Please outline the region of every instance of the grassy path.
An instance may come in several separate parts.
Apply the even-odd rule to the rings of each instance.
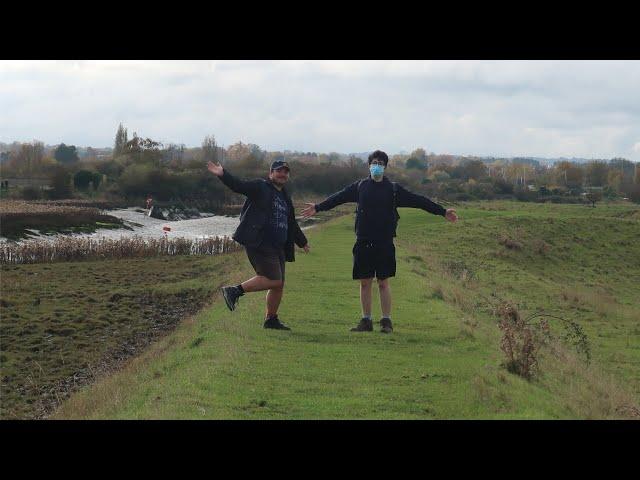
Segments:
[[[454,225],[419,211],[403,210],[398,248],[398,276],[392,280],[394,334],[348,332],[358,322],[360,311],[357,284],[351,278],[352,218],[343,216],[308,232],[312,251],[308,256],[298,252],[296,262],[287,264],[287,285],[279,317],[293,329],[290,333],[262,329],[264,294],[256,293],[243,296],[235,313],[227,310],[218,294],[212,306],[182,324],[174,334],[160,341],[122,371],[73,396],[58,412],[57,418],[331,419],[530,418],[588,418],[625,417],[617,408],[621,401],[635,402],[612,378],[575,365],[566,366],[550,357],[544,364],[544,375],[531,383],[502,369],[497,322],[477,302],[483,287],[496,289],[496,281],[464,283],[438,268],[454,237],[464,246],[465,222]],[[252,273],[243,253],[234,254],[239,266],[227,283],[241,281]],[[467,213],[469,220],[483,212],[471,207]],[[374,314],[379,319],[379,301],[374,291]],[[470,265],[475,257],[472,250],[463,256]]]

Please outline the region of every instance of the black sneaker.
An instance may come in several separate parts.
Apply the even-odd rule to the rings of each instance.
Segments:
[[[362,318],[357,326],[351,329],[352,332],[356,332],[373,331],[373,324],[371,319],[369,318]]]
[[[391,320],[388,318],[383,318],[380,320],[381,330],[379,330],[383,333],[392,333],[393,329]]]
[[[291,328],[280,322],[280,321],[277,315],[273,317],[268,317],[265,321],[263,327],[267,329],[290,330],[291,330]]]
[[[232,311],[236,308],[239,298],[242,294],[239,289],[235,286],[228,286],[226,287],[222,287],[221,290],[226,304],[230,311]]]

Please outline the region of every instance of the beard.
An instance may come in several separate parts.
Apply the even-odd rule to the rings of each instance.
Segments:
[[[275,176],[274,175],[271,179],[272,183],[274,183],[274,184],[282,187],[287,183],[288,179],[280,179]]]

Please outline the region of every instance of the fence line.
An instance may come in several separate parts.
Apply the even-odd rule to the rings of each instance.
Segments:
[[[35,240],[24,242],[18,244],[8,243],[0,246],[0,264],[7,264],[48,263],[49,262],[91,260],[114,258],[128,258],[173,255],[215,255],[240,250],[242,246],[226,236],[201,239],[191,239],[181,238],[171,239],[164,237],[157,239],[145,239],[139,236],[134,236],[117,239],[61,237],[53,241]]]

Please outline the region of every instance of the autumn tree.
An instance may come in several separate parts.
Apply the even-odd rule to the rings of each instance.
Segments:
[[[426,170],[428,167],[427,156],[426,151],[422,148],[416,148],[410,155],[408,159],[406,159],[405,168],[410,169],[415,169]]]
[[[577,164],[567,161],[563,161],[556,164],[556,175],[559,184],[564,185],[570,188],[577,188],[582,186],[584,181],[584,170]]]
[[[426,162],[415,157],[412,156],[406,160],[405,167],[407,169],[411,169],[426,170],[427,168]]]
[[[77,150],[76,146],[72,145],[68,146],[62,143],[55,149],[54,157],[59,163],[64,164],[69,164],[76,163],[79,159]]]
[[[127,163],[147,163],[155,166],[159,166],[163,157],[162,150],[163,145],[161,142],[155,141],[149,138],[144,138],[140,137],[134,132],[133,138],[126,143],[122,149],[122,154],[128,161]]]
[[[229,146],[226,150],[225,156],[229,163],[234,163],[243,159],[247,157],[251,152],[248,144],[245,144],[239,141],[234,144]]]
[[[84,159],[86,161],[96,161],[97,159],[97,155],[96,151],[92,147],[88,147]]]
[[[409,155],[401,154],[394,154],[396,155],[391,156],[389,160],[389,164],[391,167],[398,168],[405,168]]]
[[[50,179],[50,189],[49,194],[52,199],[59,199],[71,197],[71,175],[67,169],[64,166],[60,165],[53,169]]]
[[[347,163],[350,168],[354,168],[362,164],[363,163],[359,158],[354,155],[349,155],[347,162]]]
[[[10,171],[12,170],[17,175],[30,177],[41,171],[42,167],[45,164],[44,143],[35,140],[30,143],[23,143],[19,145],[17,152],[13,152],[7,157],[9,158],[7,166]]]
[[[128,141],[128,137],[127,130],[122,124],[120,124],[117,131],[115,138],[113,155],[116,156],[120,155],[124,152],[124,148]]]
[[[186,148],[184,144],[177,145],[177,144],[170,143],[170,144],[166,146],[162,153],[164,159],[169,165],[173,167],[177,167],[182,161]]]
[[[462,162],[457,166],[453,170],[451,174],[453,178],[460,178],[466,181],[467,180],[472,179],[476,180],[481,178],[487,175],[487,167],[482,161],[478,160],[467,160]]]
[[[586,170],[585,175],[587,183],[591,186],[604,186],[607,184],[608,172],[608,166],[606,162],[600,161],[593,161],[595,162],[590,162],[585,166]]]
[[[634,177],[636,168],[634,163],[626,159],[622,158],[614,158],[609,161],[609,170],[618,171],[621,173],[621,181],[624,183],[629,183],[633,182]]]
[[[75,187],[80,190],[84,190],[88,189],[90,184],[94,178],[94,172],[87,170],[82,169],[75,173],[73,177],[73,182]]]
[[[602,200],[603,196],[602,192],[597,191],[593,191],[586,194],[586,198],[592,203],[592,207],[596,208],[595,207],[596,202]]]
[[[204,162],[211,161],[215,163],[219,163],[221,159],[220,156],[219,149],[216,143],[214,135],[207,135],[204,139],[202,143],[202,158]]]

